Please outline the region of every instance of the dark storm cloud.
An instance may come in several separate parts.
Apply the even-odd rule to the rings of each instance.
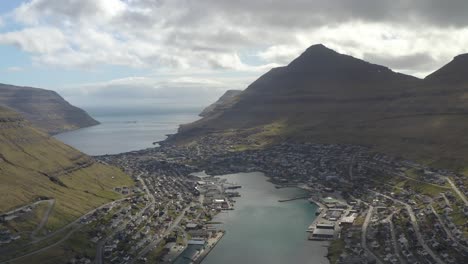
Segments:
[[[364,60],[377,64],[384,65],[391,68],[400,70],[423,71],[427,71],[434,68],[437,62],[434,58],[427,54],[421,53],[399,56],[394,56],[379,54],[365,53],[363,57]]]
[[[324,24],[339,23],[350,21],[389,22],[398,23],[426,23],[431,25],[464,27],[468,25],[468,0],[451,0],[447,1],[437,0],[356,0],[326,1],[300,0],[258,0],[254,1],[248,0],[227,1],[211,0],[203,1],[181,1],[181,6],[189,7],[189,12],[181,17],[177,17],[169,21],[184,24],[201,22],[214,16],[222,17],[242,24],[265,25],[284,27],[304,27],[319,26]]]

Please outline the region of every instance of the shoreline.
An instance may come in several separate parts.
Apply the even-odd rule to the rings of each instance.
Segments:
[[[217,232],[222,234],[218,234],[214,242],[210,245],[208,245],[208,249],[205,249],[202,254],[197,257],[194,261],[193,263],[196,264],[200,264],[209,254],[216,246],[221,240],[224,236],[226,232],[225,230],[221,230],[221,231]]]
[[[314,191],[306,187],[299,185],[290,185],[284,186],[280,184],[275,184],[267,174],[263,172],[259,171],[265,177],[267,182],[273,184],[275,189],[294,188],[305,191],[307,193],[304,195],[300,195],[289,198],[278,200],[275,202],[281,203],[291,201],[302,200],[306,200],[317,207],[315,211],[326,208],[326,207],[315,199],[308,200],[308,198],[312,198]],[[323,249],[316,256],[320,257],[320,263],[326,263],[330,264],[329,251],[330,251],[331,241],[310,241],[306,236],[304,241],[312,247],[319,247]],[[207,252],[203,252],[199,259],[193,262],[198,264],[202,263],[205,258],[209,255],[219,242],[224,236],[224,233],[213,246]],[[313,216],[313,223],[317,222],[322,214]],[[237,173],[228,173],[230,174],[212,176],[214,177],[223,176]],[[238,172],[241,173],[251,173],[249,172]],[[306,232],[307,228],[303,231]],[[313,244],[309,242],[314,242]],[[305,227],[308,228],[308,226]]]

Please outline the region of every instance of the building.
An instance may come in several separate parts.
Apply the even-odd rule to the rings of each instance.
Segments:
[[[335,230],[333,229],[329,229],[316,228],[313,232],[309,237],[309,240],[333,240],[335,237]]]
[[[357,216],[357,215],[358,214],[354,213],[349,216],[343,217],[341,220],[341,225],[349,225],[353,224]]]
[[[335,228],[335,224],[333,223],[321,223],[317,224],[315,229],[329,229],[334,230]]]

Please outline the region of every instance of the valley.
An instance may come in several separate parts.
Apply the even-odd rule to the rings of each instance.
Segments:
[[[285,205],[306,199],[318,207],[316,215],[311,217],[309,227],[304,227],[303,235],[294,235],[306,247],[316,248],[325,244],[329,250],[326,257],[330,263],[462,263],[468,255],[467,199],[468,185],[465,174],[463,130],[465,102],[459,99],[465,79],[454,78],[455,82],[446,82],[466,60],[463,55],[424,80],[396,73],[382,66],[374,65],[333,51],[321,45],[315,45],[286,67],[274,69],[256,81],[243,92],[230,92],[204,111],[202,119],[180,127],[177,133],[158,143],[158,147],[115,154],[89,157],[35,129],[20,115],[3,108],[1,114],[2,141],[1,150],[3,192],[8,194],[2,200],[1,259],[4,263],[155,263],[201,263],[213,251],[214,258],[220,258],[216,245],[233,237],[217,219],[227,211],[236,210],[236,202],[243,204],[241,194],[236,189],[245,187],[216,176],[249,173],[263,173],[277,190],[300,190],[299,194],[264,203]],[[450,91],[440,93],[441,80],[450,85]],[[293,247],[282,253],[286,256],[298,249]],[[446,102],[443,106],[436,99]]]

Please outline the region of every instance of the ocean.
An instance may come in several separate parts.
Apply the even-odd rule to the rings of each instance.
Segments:
[[[175,113],[166,112],[160,113],[152,113],[124,115],[120,114],[96,114],[91,116],[102,123],[95,126],[81,129],[56,135],[55,138],[89,155],[96,155],[115,154],[154,147],[153,143],[159,141],[166,139],[166,135],[176,133],[179,125],[189,123],[199,119],[198,112],[188,113],[175,112]]]

